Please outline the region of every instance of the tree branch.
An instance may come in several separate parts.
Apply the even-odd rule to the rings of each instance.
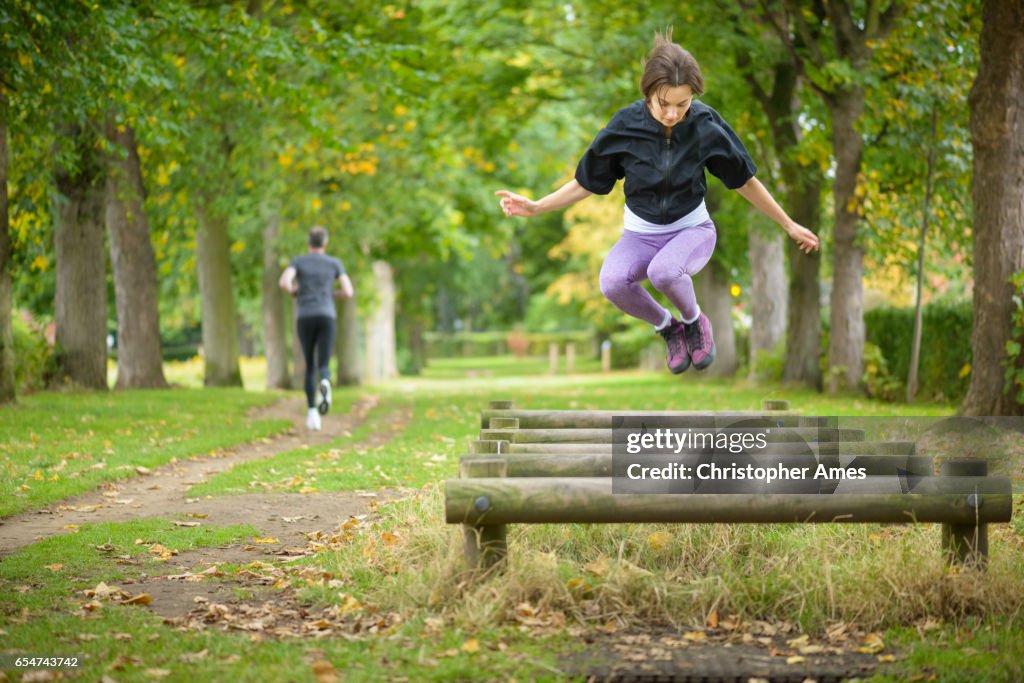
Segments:
[[[793,16],[798,33],[811,53],[812,57],[810,61],[819,68],[823,67],[827,61],[821,51],[815,36],[808,25],[804,17],[800,6],[792,0],[786,0],[784,4],[785,14]]]
[[[827,0],[827,6],[829,19],[833,26],[833,40],[837,55],[841,57],[852,57],[856,59],[861,58],[865,46],[859,31],[853,21],[849,4],[844,0]]]

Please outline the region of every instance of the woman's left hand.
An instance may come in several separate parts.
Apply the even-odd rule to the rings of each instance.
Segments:
[[[794,222],[786,230],[790,237],[798,244],[801,251],[808,253],[819,250],[819,241],[817,236],[812,232],[806,228]]]

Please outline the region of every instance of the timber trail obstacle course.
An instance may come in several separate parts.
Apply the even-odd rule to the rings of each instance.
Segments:
[[[837,417],[803,416],[789,410],[787,401],[764,401],[762,411],[708,412],[686,411],[665,412],[515,409],[511,401],[491,401],[480,416],[480,435],[460,461],[459,478],[445,482],[446,522],[463,525],[466,561],[470,568],[487,569],[502,563],[507,554],[507,525],[529,523],[941,523],[941,548],[948,562],[983,569],[988,557],[987,524],[1009,522],[1012,514],[1012,489],[1009,477],[989,476],[987,460],[957,458],[956,452],[938,457],[918,455],[914,441],[867,441],[863,430],[839,428]],[[698,491],[700,484],[660,481],[634,482],[623,468],[630,461],[657,469],[729,463],[738,459],[753,466],[807,467],[810,473],[821,467],[857,471],[860,477],[842,481],[833,478],[742,482]],[[705,445],[654,449],[625,458],[624,426],[669,424],[676,428],[711,429],[728,436],[758,435],[763,447],[741,453]]]

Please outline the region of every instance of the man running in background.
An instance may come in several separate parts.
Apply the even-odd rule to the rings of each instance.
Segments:
[[[308,233],[308,253],[294,258],[279,278],[279,286],[297,299],[297,331],[305,361],[304,387],[307,400],[307,414],[306,425],[309,430],[321,430],[321,416],[329,411],[331,400],[331,389],[329,363],[332,354],[336,329],[336,314],[333,299],[335,280],[340,284],[339,296],[350,299],[354,294],[352,283],[340,260],[325,253],[328,237],[326,229],[315,225]],[[319,376],[319,391],[316,386],[315,375]],[[315,401],[319,393],[319,404]]]

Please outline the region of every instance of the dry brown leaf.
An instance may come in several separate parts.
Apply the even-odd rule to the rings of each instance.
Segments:
[[[801,647],[807,645],[809,641],[809,636],[805,634],[795,638],[787,640],[787,644],[791,647]]]
[[[332,663],[325,659],[318,659],[311,664],[311,669],[317,683],[334,683],[338,680],[337,672]]]
[[[50,565],[43,566],[52,572],[58,572],[62,570],[64,566],[63,564],[54,564]]]
[[[479,652],[480,648],[479,640],[472,638],[463,643],[460,649],[464,652],[472,654]]]
[[[122,670],[128,666],[137,666],[143,663],[137,658],[119,654],[114,659],[107,667],[107,671],[114,670]]]
[[[862,646],[855,649],[856,652],[864,654],[876,654],[882,652],[885,648],[885,644],[881,633],[874,632],[867,635],[864,640]]]
[[[787,658],[786,661],[787,664],[797,664],[802,663],[806,661],[804,657],[798,655],[794,655]]]
[[[697,642],[702,642],[707,640],[707,636],[705,632],[701,631],[690,631],[684,633],[683,637],[685,640]]]
[[[665,531],[658,531],[649,535],[647,539],[648,545],[656,552],[661,552],[669,546],[673,538],[671,534]]]
[[[713,611],[709,613],[706,620],[706,624],[708,628],[714,629],[718,628],[719,622],[719,616],[717,610],[713,610]]]
[[[122,601],[121,604],[130,605],[149,605],[153,600],[152,596],[146,593],[142,593]]]
[[[192,653],[185,653],[179,656],[179,660],[186,663],[195,663],[207,657],[209,655],[207,648],[200,651]]]
[[[584,565],[583,569],[588,572],[600,577],[603,577],[607,575],[609,570],[609,561],[607,557],[603,555],[596,560],[585,565]]]

